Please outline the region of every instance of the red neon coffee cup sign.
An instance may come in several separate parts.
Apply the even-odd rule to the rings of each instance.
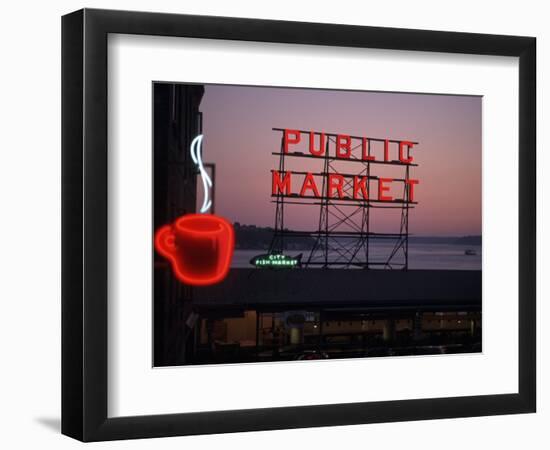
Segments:
[[[211,214],[206,214],[210,209],[212,204],[209,191],[212,186],[212,182],[202,163],[201,149],[203,136],[199,135],[193,140],[190,148],[192,160],[198,168],[203,186],[204,195],[199,214],[189,214],[179,217],[171,224],[164,225],[156,231],[154,241],[156,250],[171,263],[173,272],[178,280],[189,285],[202,286],[220,283],[228,275],[234,248],[234,232],[232,224],[224,218]]]
[[[200,286],[218,283],[226,277],[229,270],[234,247],[234,233],[233,226],[226,220],[218,216],[206,214],[190,214],[179,217],[173,224],[162,226],[155,235],[155,246],[158,252],[171,262],[174,275],[183,283]]]

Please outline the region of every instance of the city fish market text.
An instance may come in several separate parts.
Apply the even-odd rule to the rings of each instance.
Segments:
[[[301,267],[301,262],[302,254],[294,257],[278,253],[280,254],[265,254],[256,256],[251,259],[250,263],[256,267],[267,268],[286,268]]]
[[[404,203],[415,203],[415,186],[420,183],[418,179],[407,178],[396,180],[392,178],[362,174],[347,174],[334,172],[328,173],[301,172],[289,170],[272,170],[272,196],[283,196],[309,198],[332,198],[344,200],[391,202]],[[323,159],[328,158],[334,161],[344,161],[405,166],[415,166],[413,156],[409,153],[416,143],[409,141],[400,141],[353,136],[342,134],[330,135],[323,132],[306,132],[299,130],[283,129],[282,151],[285,155]],[[390,192],[392,184],[398,181],[404,183],[408,192],[408,198],[397,199],[392,196]],[[310,135],[303,141],[308,141],[306,147],[307,153],[297,150],[297,146],[302,142],[302,135]],[[380,146],[381,153],[378,157],[373,154],[373,148],[375,143]],[[374,196],[370,191],[372,179],[376,187]],[[322,181],[326,176],[326,184],[324,190]],[[348,187],[352,188],[350,193],[344,194]]]

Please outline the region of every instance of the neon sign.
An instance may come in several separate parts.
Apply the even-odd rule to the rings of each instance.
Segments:
[[[191,157],[193,161],[198,167],[203,186],[204,196],[202,205],[200,209],[200,213],[206,213],[211,207],[212,203],[209,197],[210,188],[212,188],[212,182],[210,177],[204,167],[202,160],[202,145],[203,135],[199,135],[193,139],[190,148]]]
[[[362,173],[350,174],[334,172],[329,173],[308,171],[300,172],[289,170],[272,170],[272,181],[271,190],[272,196],[280,196],[306,198],[322,198],[364,202],[368,201],[402,203],[415,203],[415,186],[419,184],[419,180],[411,178],[397,179]],[[282,154],[286,156],[298,156],[302,158],[329,159],[333,161],[344,161],[403,166],[407,167],[416,165],[410,152],[417,143],[406,140],[391,140],[341,134],[334,135],[322,132],[283,129]],[[391,194],[391,189],[394,182],[404,182],[406,196],[398,198]],[[304,134],[309,136],[307,145],[299,147]],[[376,157],[373,151],[374,144],[378,144],[380,156]],[[374,193],[370,188],[371,180],[375,186]]]
[[[174,273],[179,280],[190,285],[206,285],[218,283],[225,278],[229,270],[234,247],[234,233],[232,225],[224,219],[213,215],[191,214],[179,217],[172,225],[165,225],[158,230],[155,236],[155,246],[158,252],[171,262]]]
[[[194,138],[190,146],[191,158],[198,167],[203,186],[204,194],[203,202],[200,208],[200,214],[186,214],[176,219],[173,223],[162,226],[155,234],[154,242],[156,250],[171,263],[173,272],[177,279],[183,283],[198,286],[210,285],[221,282],[228,274],[234,249],[235,241],[233,225],[224,218],[211,214],[204,214],[211,208],[210,191],[212,187],[212,182],[204,167],[202,160],[202,146],[203,134]]]
[[[264,255],[259,255],[251,259],[250,263],[258,268],[292,268],[301,266],[301,262],[302,254],[295,257],[290,256],[282,254],[262,254]]]

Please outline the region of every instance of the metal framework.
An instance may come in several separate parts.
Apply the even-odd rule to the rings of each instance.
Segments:
[[[274,234],[270,248],[270,253],[281,253],[285,251],[285,241],[289,237],[308,237],[313,239],[313,245],[307,258],[303,258],[303,267],[341,268],[356,267],[367,269],[408,269],[409,231],[409,212],[417,202],[410,201],[410,189],[408,184],[411,168],[418,164],[396,161],[382,161],[357,158],[353,152],[363,144],[363,137],[350,136],[352,142],[350,158],[338,157],[329,153],[330,143],[335,144],[338,134],[324,132],[326,139],[324,156],[316,156],[300,152],[284,152],[284,129],[274,127],[273,130],[282,133],[280,151],[271,153],[279,158],[278,170],[282,175],[289,171],[295,174],[306,176],[307,172],[288,169],[290,163],[287,159],[298,159],[313,158],[323,163],[322,171],[311,174],[322,181],[320,196],[308,196],[284,193],[280,191],[272,195],[272,202],[276,204]],[[371,165],[382,165],[400,167],[403,171],[403,177],[391,179],[403,184],[403,195],[401,199],[386,201],[371,198],[371,184],[380,178],[371,173]],[[317,229],[309,230],[290,230],[285,225],[289,205],[298,205],[318,207],[318,222]],[[400,209],[399,231],[394,233],[383,233],[373,231],[372,223],[374,214],[380,214],[389,209]],[[333,173],[344,175],[343,194],[342,198],[329,197],[328,175]],[[353,176],[367,177],[368,200],[353,198]],[[345,173],[337,170],[336,164],[344,162],[353,164],[353,173]],[[371,156],[371,142],[383,142],[387,140],[368,137],[368,156]],[[382,241],[394,245],[380,247],[375,244]],[[292,130],[300,133],[309,135],[311,131],[299,130]],[[388,140],[389,143],[399,144],[400,141]],[[407,146],[407,159],[410,153]],[[320,131],[313,134],[320,135]]]

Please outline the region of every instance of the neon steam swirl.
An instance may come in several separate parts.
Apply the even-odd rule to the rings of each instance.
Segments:
[[[203,135],[199,135],[194,138],[191,144],[190,149],[191,157],[193,161],[198,167],[203,185],[204,193],[203,203],[200,209],[200,213],[204,213],[208,211],[211,207],[212,203],[209,197],[210,193],[210,189],[212,186],[212,181],[204,167],[202,160],[202,145]]]

